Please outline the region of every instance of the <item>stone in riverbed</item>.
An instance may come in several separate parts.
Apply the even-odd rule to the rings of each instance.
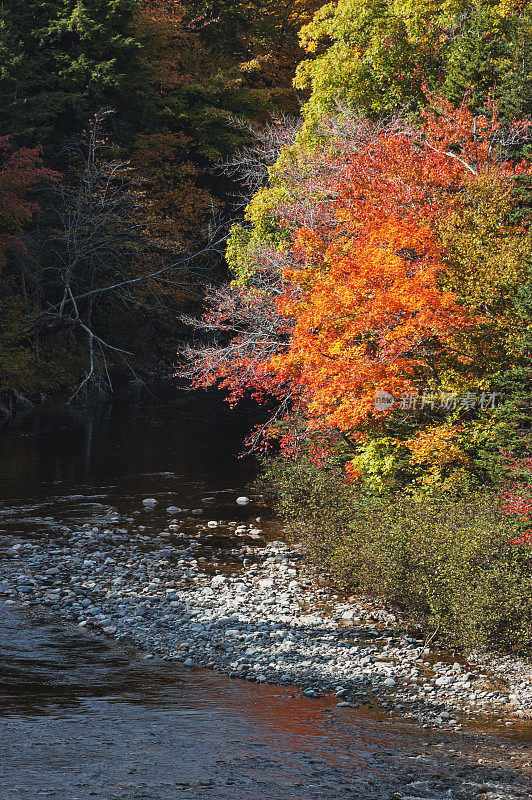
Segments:
[[[251,502],[250,498],[243,496],[241,496],[236,499],[236,503],[243,506],[247,505]]]
[[[145,508],[152,508],[158,505],[158,501],[154,498],[145,498],[147,499],[143,499],[142,503]]]

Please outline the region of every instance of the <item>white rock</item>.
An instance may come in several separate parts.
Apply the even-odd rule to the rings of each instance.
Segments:
[[[391,688],[395,687],[396,683],[396,682],[393,678],[389,677],[390,678],[386,678],[383,682],[383,686],[387,688]]]
[[[210,528],[214,528],[218,527],[218,522],[214,520],[212,520],[207,522],[207,526]]]
[[[103,628],[103,632],[108,635],[112,635],[116,633],[118,631],[117,630],[116,626],[112,625]]]
[[[248,505],[251,501],[248,497],[242,496],[241,496],[236,499],[236,503],[243,506]]]
[[[146,507],[153,507],[157,505],[158,505],[158,501],[154,498],[147,498],[142,501],[142,504]]]

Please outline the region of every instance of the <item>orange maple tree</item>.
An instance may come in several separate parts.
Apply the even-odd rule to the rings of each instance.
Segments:
[[[432,97],[434,109],[423,112],[421,130],[394,123],[384,127],[356,119],[344,121],[341,137],[331,140],[317,152],[321,175],[329,176],[321,187],[321,211],[307,224],[295,229],[293,248],[294,262],[283,270],[286,289],[277,301],[280,312],[294,321],[290,345],[270,360],[269,368],[281,379],[296,384],[311,427],[357,431],[370,418],[388,415],[392,409],[376,410],[374,401],[376,389],[389,392],[395,397],[431,383],[438,385],[440,372],[450,366],[463,371],[474,357],[456,346],[465,333],[483,322],[479,310],[466,307],[455,294],[443,288],[446,268],[444,248],[435,226],[451,211],[464,184],[494,171],[513,176],[531,167],[500,160],[501,145],[522,136],[529,124],[519,122],[504,129],[493,103],[490,116],[473,117],[465,101],[457,108],[439,98]]]
[[[362,438],[368,424],[393,412],[375,407],[375,390],[384,390],[396,397],[428,386],[439,387],[442,374],[462,375],[466,382],[474,377],[479,350],[468,343],[486,323],[483,308],[466,304],[448,285],[445,245],[440,234],[442,222],[453,211],[465,186],[482,181],[492,173],[510,178],[531,168],[524,163],[512,163],[501,156],[509,144],[526,136],[526,122],[502,126],[494,103],[488,116],[473,116],[465,101],[457,108],[441,98],[431,97],[432,107],[422,114],[421,125],[415,126],[402,119],[376,123],[349,113],[326,120],[319,143],[313,142],[304,164],[287,160],[286,181],[292,185],[279,210],[280,227],[291,231],[291,246],[254,248],[256,271],[250,280],[232,289],[237,298],[224,318],[225,329],[236,334],[229,347],[210,347],[199,365],[201,385],[218,381],[237,394],[260,383],[288,395],[305,416],[310,431],[348,430],[352,438]],[[276,326],[263,326],[264,310],[280,319]],[[259,298],[263,316],[253,321],[252,309]],[[483,338],[482,358],[489,359],[491,344]],[[216,307],[229,309],[227,299]]]

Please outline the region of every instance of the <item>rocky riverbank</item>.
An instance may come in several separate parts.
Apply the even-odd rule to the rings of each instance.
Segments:
[[[399,619],[367,598],[342,598],[314,585],[304,568],[302,553],[279,541],[266,541],[259,522],[198,521],[205,509],[168,509],[168,521],[155,533],[148,535],[143,520],[157,504],[144,501],[144,510],[126,519],[114,512],[101,524],[69,527],[35,537],[4,536],[0,543],[0,598],[29,607],[45,607],[52,613],[107,636],[130,641],[145,651],[147,659],[156,656],[192,667],[208,667],[250,681],[295,686],[310,698],[334,692],[340,705],[378,704],[395,715],[421,720],[425,726],[459,728],[468,714],[487,714],[509,727],[521,718],[532,717],[532,680],[528,665],[516,659],[502,659],[480,654],[468,661],[431,649],[423,640],[406,635]]]

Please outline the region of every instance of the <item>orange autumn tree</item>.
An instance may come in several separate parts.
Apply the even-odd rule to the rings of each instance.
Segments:
[[[444,374],[455,373],[467,381],[482,373],[494,350],[485,340],[482,353],[467,340],[467,332],[484,324],[485,303],[467,307],[456,293],[443,288],[450,281],[445,245],[439,232],[471,184],[482,184],[488,175],[503,181],[526,170],[526,165],[500,161],[501,146],[506,138],[514,142],[526,134],[527,124],[518,123],[504,130],[493,104],[490,116],[473,117],[465,102],[457,109],[446,101],[432,97],[436,110],[423,112],[421,131],[396,123],[383,127],[355,119],[343,120],[342,138],[327,137],[327,144],[315,152],[322,174],[331,176],[320,188],[312,224],[295,228],[293,249],[297,262],[285,269],[284,278],[288,290],[278,300],[280,311],[294,321],[290,346],[270,361],[271,370],[298,386],[311,427],[356,430],[373,418],[391,413],[391,409],[376,411],[374,401],[376,390],[387,391],[394,396],[426,386],[441,387]]]
[[[487,296],[470,291],[472,265],[482,287],[485,277],[468,252],[476,234],[482,239],[484,219],[469,220],[471,201],[488,208],[495,187],[510,189],[515,178],[530,167],[503,159],[506,148],[527,138],[527,125],[519,123],[503,127],[494,104],[488,116],[473,116],[465,100],[457,109],[442,99],[431,97],[433,108],[424,112],[418,127],[401,118],[375,123],[347,111],[323,121],[320,133],[308,144],[303,137],[284,153],[273,173],[278,200],[274,214],[262,198],[268,216],[264,216],[262,241],[247,236],[246,252],[240,257],[246,271],[235,281],[233,311],[224,319],[226,332],[237,332],[228,347],[215,346],[196,354],[203,384],[222,379],[225,387],[244,391],[249,376],[274,386],[305,419],[308,432],[339,431],[360,442],[398,409],[375,407],[375,392],[382,389],[397,398],[404,392],[419,393],[425,389],[461,392],[475,385],[499,357],[504,330],[504,293],[496,292],[491,267]],[[428,424],[449,426],[440,438],[422,431],[423,459],[416,456],[415,424],[427,429],[427,420],[411,424],[403,439],[418,464],[427,457],[427,438],[447,442],[461,464],[466,461],[456,443],[461,427],[437,416]],[[514,244],[526,240],[526,232],[509,221],[508,208],[486,228],[486,241]],[[257,305],[257,296],[270,317],[279,317],[277,340],[272,324],[259,335],[260,325],[251,319],[250,308]],[[450,242],[445,239],[446,221],[463,236],[449,260]],[[519,268],[501,263],[501,282],[519,281]],[[249,314],[245,325],[240,324],[244,313]]]
[[[304,230],[298,231],[296,247],[304,247],[303,266],[287,270],[285,276],[292,290],[279,302],[282,312],[295,319],[290,349],[272,359],[271,368],[300,387],[302,401],[312,427],[333,427],[352,431],[376,414],[386,414],[375,410],[374,398],[377,390],[386,391],[398,398],[403,392],[416,391],[420,379],[426,376],[429,365],[434,369],[455,332],[472,324],[474,319],[458,305],[454,295],[439,288],[438,277],[443,268],[436,239],[427,227],[417,220],[387,216],[379,223],[371,221],[361,230],[347,233],[343,241],[323,242]]]

